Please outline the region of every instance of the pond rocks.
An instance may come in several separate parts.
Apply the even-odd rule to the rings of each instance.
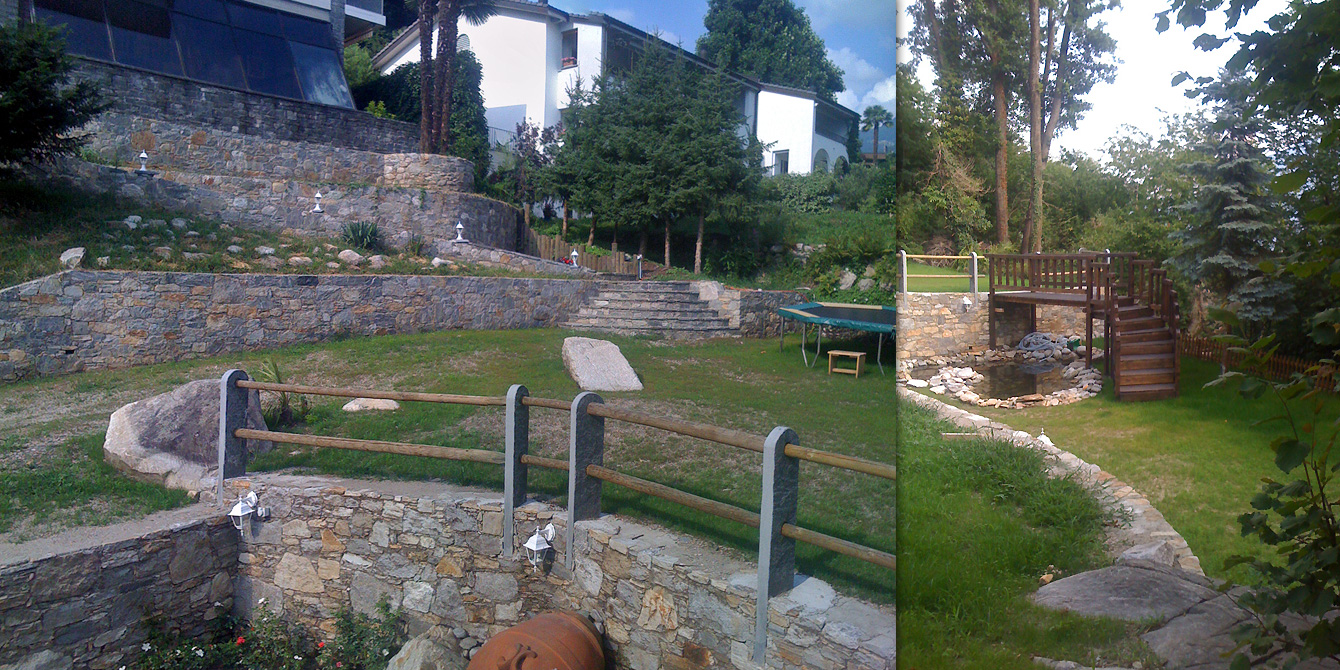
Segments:
[[[106,461],[132,478],[175,488],[200,490],[207,472],[218,466],[219,383],[216,379],[191,382],[172,391],[123,406],[111,415],[103,448]],[[266,430],[266,424],[261,414],[258,394],[252,390],[245,427]],[[248,440],[248,452],[252,454],[268,452],[273,446],[268,441]]]
[[[570,337],[565,339],[562,349],[562,359],[569,374],[582,389],[588,391],[639,391],[644,388],[636,373],[616,345],[607,341],[581,337]]]

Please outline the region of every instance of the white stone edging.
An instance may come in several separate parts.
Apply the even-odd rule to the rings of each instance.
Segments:
[[[1123,546],[1117,548],[1116,553],[1128,547],[1157,542],[1167,542],[1174,552],[1175,563],[1179,568],[1198,575],[1205,575],[1198,560],[1185,540],[1152,505],[1147,498],[1113,475],[1067,451],[1046,443],[1027,433],[903,387],[898,387],[899,398],[934,412],[940,418],[972,431],[980,436],[1009,442],[1017,446],[1043,452],[1048,457],[1050,477],[1070,476],[1087,485],[1103,505],[1117,507],[1130,517],[1130,523],[1116,539],[1109,532],[1109,546],[1115,541]]]

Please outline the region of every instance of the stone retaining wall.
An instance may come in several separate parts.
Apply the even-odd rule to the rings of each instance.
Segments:
[[[898,294],[897,360],[946,358],[963,354],[971,350],[985,350],[989,347],[988,293],[916,293],[904,292]],[[1044,332],[1085,335],[1084,312],[1077,308],[1043,305],[1038,307],[1037,329]],[[1029,309],[1027,305],[1005,304],[1004,313],[998,316],[998,345],[1013,346],[1027,333]]]
[[[194,273],[66,271],[0,291],[0,380],[164,362],[330,339],[342,335],[375,335],[457,329],[506,329],[556,326],[574,313],[598,289],[595,282],[565,279],[520,279],[492,277],[364,275],[235,275]]]
[[[741,337],[763,338],[779,335],[783,322],[777,311],[781,307],[793,305],[809,301],[808,297],[802,293],[794,291],[766,291],[730,288],[716,281],[693,282],[701,299],[707,301],[724,318],[729,319],[731,328],[739,329]]]
[[[329,145],[316,138],[316,142],[287,140],[112,111],[100,115],[85,128],[92,136],[87,148],[116,164],[138,166],[140,151],[147,152],[151,170],[211,175],[221,175],[310,182],[326,182],[345,186],[355,184],[449,192],[474,192],[474,165],[469,161],[458,157],[411,153],[381,153]]]
[[[604,632],[615,667],[642,670],[665,668],[748,668],[754,622],[754,565],[699,540],[612,515],[577,524],[575,572],[565,570],[564,510],[534,501],[517,511],[514,559],[501,558],[502,506],[499,494],[452,490],[440,485],[335,481],[323,478],[262,475],[244,483],[274,509],[274,520],[253,526],[241,548],[237,603],[245,616],[263,596],[288,618],[327,632],[333,630],[333,617],[343,606],[369,612],[382,597],[405,611],[413,633],[437,625],[463,628],[472,640],[483,641],[531,615],[554,609],[580,610],[593,618]],[[896,620],[892,611],[839,595],[821,581],[809,577],[787,596],[771,599],[768,667],[893,669]],[[560,529],[555,541],[557,552],[548,570],[535,570],[525,559],[521,544],[535,527],[552,522]]]
[[[126,540],[14,562],[0,563],[0,616],[4,632],[0,637],[0,666],[109,669],[123,667],[139,655],[147,633],[145,617],[160,617],[166,625],[193,636],[205,633],[213,620],[233,607],[233,583],[237,568],[238,533],[224,516],[218,515],[206,521],[196,521]]]
[[[414,124],[375,117],[365,112],[233,89],[92,59],[78,58],[76,77],[96,82],[102,87],[115,112],[167,120],[200,129],[214,129],[269,139],[295,141],[383,153],[403,153],[415,151],[418,146],[418,127]]]

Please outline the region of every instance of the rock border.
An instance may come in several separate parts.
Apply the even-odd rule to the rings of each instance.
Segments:
[[[1191,551],[1187,542],[1166,520],[1147,498],[1113,475],[1071,453],[1024,432],[900,386],[897,390],[899,398],[934,412],[938,417],[986,438],[1007,441],[1019,447],[1041,451],[1048,457],[1049,475],[1054,477],[1073,476],[1086,485],[1101,503],[1129,515],[1131,522],[1127,526],[1108,530],[1109,553],[1115,558],[1128,548],[1166,541],[1173,551],[1174,565],[1184,571],[1203,576],[1199,558]]]

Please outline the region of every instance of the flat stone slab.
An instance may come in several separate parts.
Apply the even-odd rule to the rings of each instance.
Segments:
[[[1087,616],[1102,616],[1136,622],[1152,621],[1165,622],[1186,612],[1195,606],[1218,597],[1219,593],[1205,580],[1173,568],[1143,563],[1116,565],[1067,577],[1041,587],[1032,597],[1038,605],[1052,609],[1070,611]]]
[[[342,410],[346,412],[375,411],[390,411],[397,410],[401,407],[398,402],[394,400],[384,399],[362,398],[356,398],[343,405]]]
[[[621,352],[618,346],[608,341],[581,337],[570,337],[565,339],[562,349],[562,357],[566,369],[575,382],[585,391],[639,391],[644,388],[636,373]]]

